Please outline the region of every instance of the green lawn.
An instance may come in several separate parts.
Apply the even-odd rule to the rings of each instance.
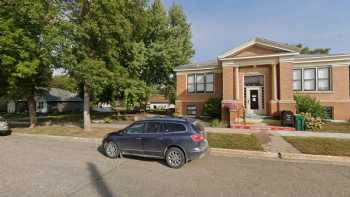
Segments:
[[[345,156],[350,156],[350,139],[343,139],[327,138],[305,137],[283,137],[296,148],[303,153],[310,154],[324,155]]]
[[[320,129],[314,131],[317,132],[329,132],[346,133],[350,133],[350,123],[346,122],[328,122]]]
[[[250,150],[263,150],[260,143],[259,143],[257,138],[253,135],[239,134],[230,134],[212,133],[208,133],[208,138],[209,146],[213,148],[237,149]]]

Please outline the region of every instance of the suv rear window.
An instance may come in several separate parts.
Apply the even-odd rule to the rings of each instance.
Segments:
[[[191,124],[192,129],[197,133],[201,133],[199,132],[204,131],[204,129],[202,125],[196,122],[195,122]]]
[[[182,124],[178,123],[166,123],[166,131],[169,132],[182,132],[186,131],[186,127]]]

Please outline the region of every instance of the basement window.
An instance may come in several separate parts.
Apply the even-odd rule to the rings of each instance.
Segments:
[[[327,119],[333,119],[333,107],[329,106],[324,106],[323,108],[324,114],[324,118]]]

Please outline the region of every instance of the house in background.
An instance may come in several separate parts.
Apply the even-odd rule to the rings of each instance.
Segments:
[[[36,111],[39,113],[55,113],[74,112],[78,112],[82,111],[83,107],[83,102],[81,98],[77,94],[70,92],[66,90],[55,88],[51,88],[49,92],[45,94],[39,96],[39,95],[35,97],[36,103]],[[9,113],[25,112],[28,110],[26,102],[22,100],[16,100],[18,101],[10,100],[2,101],[2,107],[0,107],[1,111]]]
[[[149,100],[147,106],[147,110],[162,110],[175,109],[175,105],[170,103],[168,99],[163,95],[153,95]]]
[[[232,49],[223,54],[218,56],[217,59],[208,61],[179,66],[175,69],[177,81],[177,89],[176,112],[182,115],[202,115],[203,105],[209,98],[218,98],[222,99],[222,120],[229,120],[232,125],[242,114],[243,108],[247,114],[257,115],[279,116],[281,111],[286,110],[296,112],[296,105],[294,99],[294,95],[306,95],[317,98],[324,107],[327,115],[333,119],[340,120],[350,120],[350,105],[349,76],[350,54],[301,55],[299,48],[287,44],[276,42],[261,38],[256,38],[240,46]]]

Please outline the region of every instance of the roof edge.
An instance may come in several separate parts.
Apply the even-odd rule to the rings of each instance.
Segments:
[[[249,40],[249,41],[244,43],[239,46],[234,48],[227,51],[221,55],[218,56],[219,59],[222,59],[228,56],[236,53],[255,44],[259,44],[272,47],[273,48],[275,48],[295,53],[296,52],[300,52],[301,49],[295,46],[290,45],[273,41],[264,38],[256,37],[253,39]]]

